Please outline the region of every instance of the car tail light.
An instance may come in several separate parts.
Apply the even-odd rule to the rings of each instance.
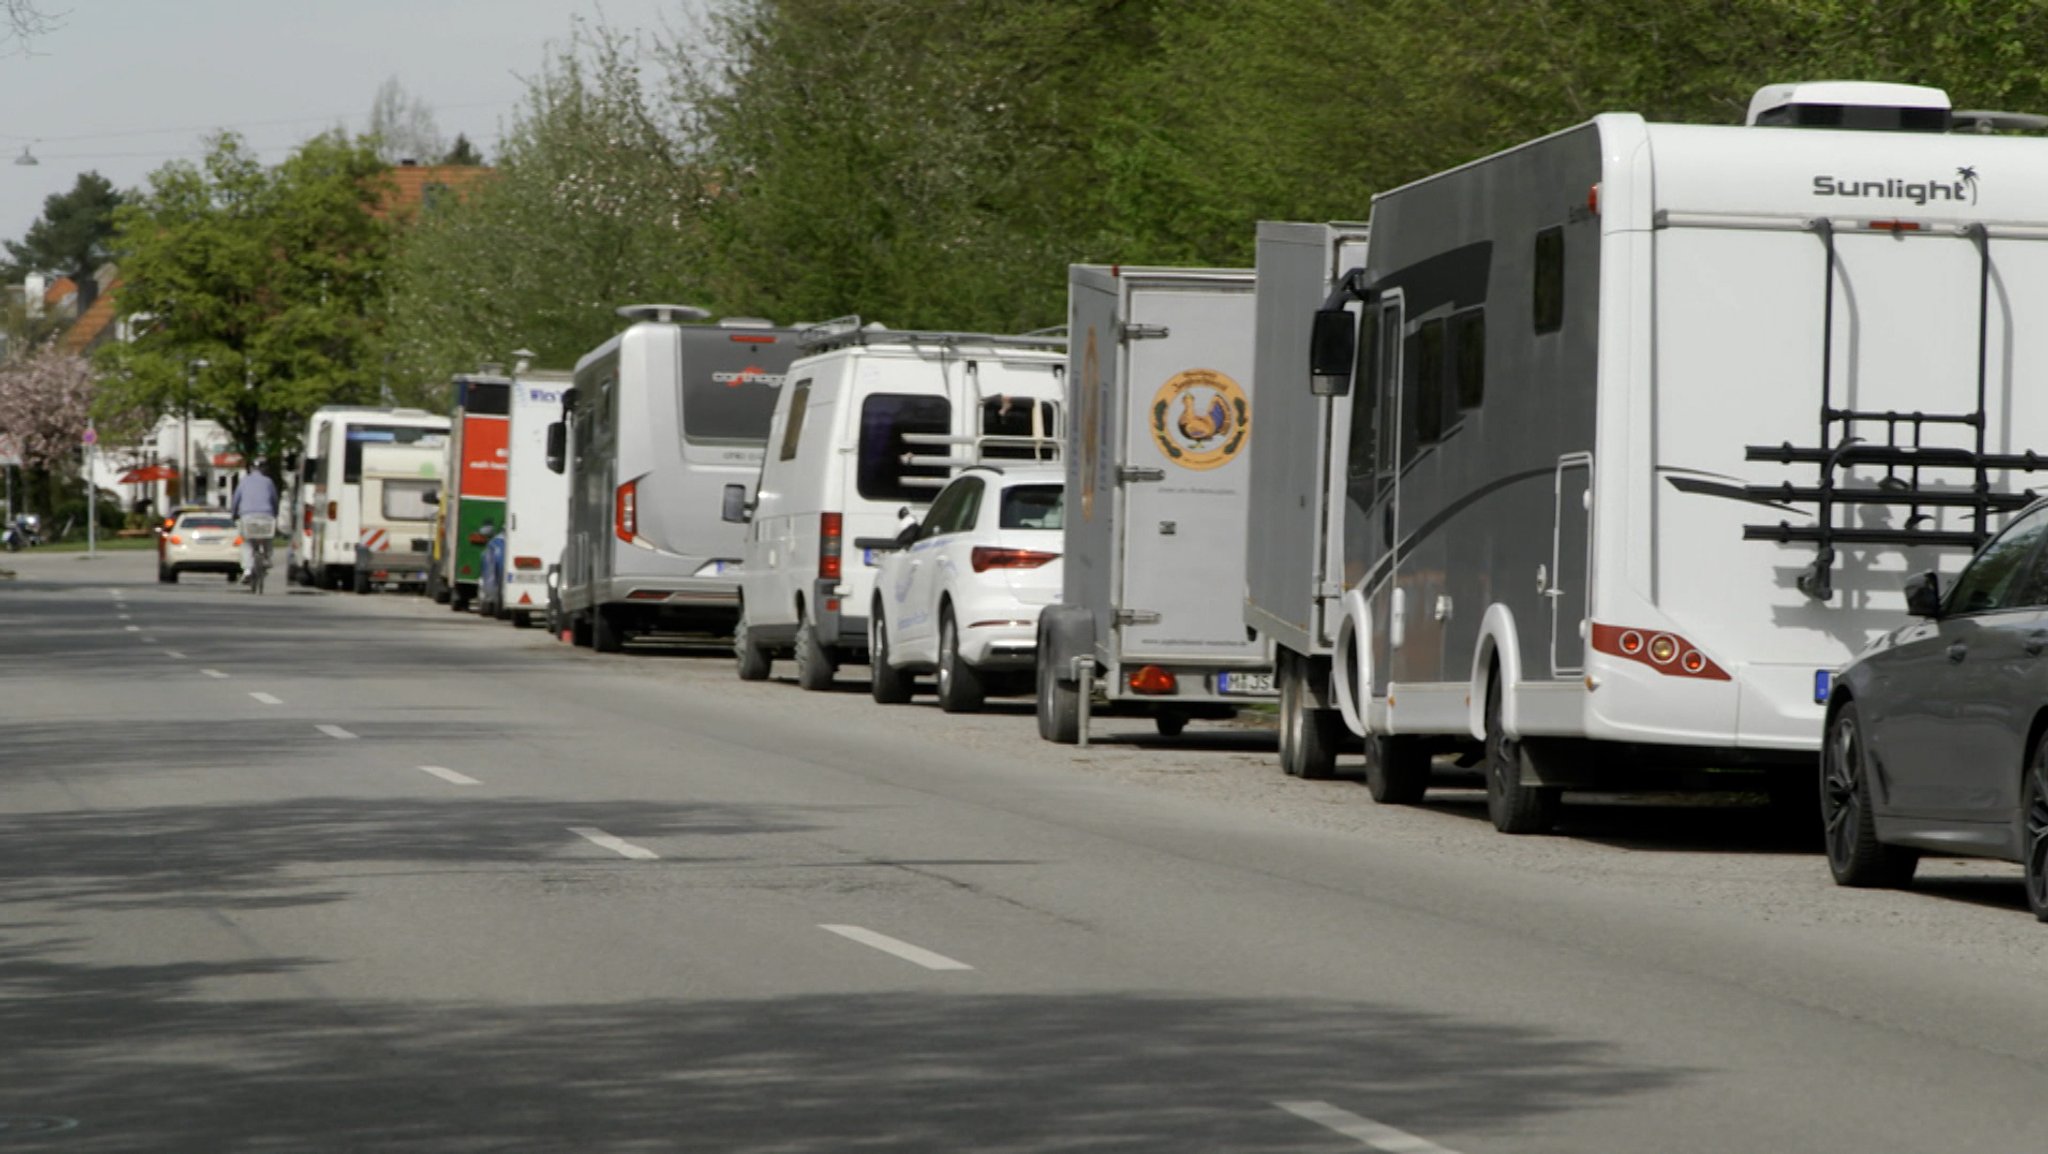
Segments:
[[[513,559],[513,567],[518,570],[525,571],[535,571],[543,568],[542,558],[529,556],[521,556]]]
[[[338,502],[331,500],[327,503],[326,516],[329,521],[334,521],[338,519]]]
[[[637,535],[637,481],[630,481],[618,487],[615,493],[615,534],[622,541],[633,542]]]
[[[1637,662],[1669,676],[1728,681],[1731,676],[1683,636],[1670,631],[1650,630],[1596,623],[1592,627],[1592,647],[1597,651]]]
[[[1177,693],[1177,677],[1172,673],[1155,665],[1146,665],[1131,673],[1128,684],[1131,692],[1144,695],[1171,695]]]
[[[244,538],[238,534],[233,538],[233,545],[240,548],[244,543]]]
[[[819,563],[818,573],[821,579],[838,580],[842,575],[843,518],[841,513],[827,512],[820,516]]]
[[[1040,567],[1058,558],[1060,554],[1033,550],[992,547],[974,547],[970,555],[971,568],[978,573],[993,569],[1031,569]]]
[[[310,505],[306,505],[303,510],[303,531],[309,534],[313,532],[314,528],[314,508]]]
[[[184,543],[181,536],[174,534],[168,538],[170,544],[175,545],[181,545]]]

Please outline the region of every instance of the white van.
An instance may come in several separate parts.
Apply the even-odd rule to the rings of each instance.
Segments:
[[[361,529],[357,519],[361,505],[362,454],[366,445],[438,443],[448,438],[450,418],[423,410],[358,406],[326,406],[314,412],[310,417],[288,507],[294,524],[288,569],[301,583],[336,589],[351,587]]]
[[[810,351],[790,367],[771,425],[753,509],[729,511],[735,519],[750,519],[740,576],[742,607],[734,644],[740,678],[764,680],[774,656],[794,656],[803,688],[826,689],[842,661],[865,661],[876,559],[846,545],[859,537],[893,537],[910,514],[921,512],[960,468],[986,461],[1056,459],[1063,426],[1064,338],[1044,335],[1005,336],[863,328],[856,317],[808,329],[801,339]]]
[[[499,602],[489,608],[524,629],[545,613],[548,600],[546,568],[558,560],[567,538],[568,477],[547,467],[548,428],[560,415],[563,396],[572,383],[569,373],[531,370],[515,372],[511,392],[506,514],[504,526],[505,548]]]

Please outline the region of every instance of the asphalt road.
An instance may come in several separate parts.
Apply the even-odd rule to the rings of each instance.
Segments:
[[[2048,930],[2027,916],[2014,869],[1936,862],[1907,894],[1835,891],[1818,856],[1747,808],[1577,805],[1554,838],[1494,836],[1470,790],[1412,809],[1375,808],[1357,783],[1285,781],[1263,733],[1196,725],[1180,743],[1115,720],[1086,752],[1038,742],[1023,704],[982,718],[872,705],[853,669],[836,695],[736,682],[727,659],[686,649],[605,658],[408,597],[236,592],[215,579],[158,587],[147,555],[0,557],[18,576],[0,583],[0,1148],[44,1151],[1239,1151],[1574,1152],[2040,1150],[2048,1058]]]

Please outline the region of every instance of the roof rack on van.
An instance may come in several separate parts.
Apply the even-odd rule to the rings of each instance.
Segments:
[[[666,304],[637,304],[618,307],[615,311],[621,317],[635,322],[652,321],[667,323],[708,319],[711,315],[710,311],[694,306]]]
[[[867,347],[879,345],[946,346],[976,345],[1003,348],[1063,351],[1067,344],[1063,330],[1060,336],[1041,335],[1044,331],[1019,335],[953,331],[897,330],[863,323],[859,315],[849,315],[806,327],[799,335],[798,344],[814,352],[846,347]]]

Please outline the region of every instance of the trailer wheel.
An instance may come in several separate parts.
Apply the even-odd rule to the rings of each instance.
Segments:
[[[570,619],[570,632],[572,644],[578,647],[590,647],[592,643],[592,626],[589,614],[573,614]]]
[[[737,676],[742,681],[758,682],[768,678],[772,665],[772,658],[766,650],[753,642],[744,609],[734,628],[734,648]]]
[[[1339,711],[1314,708],[1309,705],[1309,659],[1282,648],[1279,652],[1278,672],[1281,683],[1281,717],[1280,754],[1283,771],[1288,775],[1310,780],[1324,780],[1335,776],[1337,756],[1341,745],[1343,724]]]
[[[1058,654],[1050,646],[1051,636],[1042,634],[1039,645],[1036,678],[1036,715],[1041,739],[1060,744],[1076,744],[1079,739],[1079,686],[1075,683],[1061,681],[1057,675]]]
[[[809,691],[826,691],[833,686],[835,671],[829,656],[811,623],[803,622],[799,627],[795,644],[795,661],[797,668],[797,680],[800,687]]]
[[[623,643],[623,636],[615,615],[604,606],[594,606],[592,612],[591,643],[593,650],[600,653],[615,653],[620,651]]]
[[[1179,737],[1185,730],[1190,719],[1184,714],[1176,712],[1162,712],[1154,716],[1155,727],[1160,736],[1170,738]]]
[[[371,584],[367,570],[359,566],[354,572],[352,579],[353,592],[358,595],[368,595],[371,591]]]
[[[1430,784],[1431,755],[1416,739],[1374,734],[1366,739],[1366,779],[1369,793],[1378,804],[1413,805],[1422,801]]]
[[[521,629],[531,629],[535,623],[534,614],[529,611],[519,611],[511,614],[510,619],[514,628]]]
[[[950,713],[979,712],[985,704],[986,690],[980,673],[959,656],[957,626],[950,605],[941,608],[937,680],[938,698],[942,710]]]
[[[1503,833],[1522,834],[1547,832],[1554,826],[1561,800],[1561,790],[1551,787],[1524,785],[1521,780],[1523,760],[1527,755],[1521,741],[1505,736],[1502,719],[1502,689],[1497,668],[1489,681],[1485,717],[1485,765],[1488,813],[1496,829]]]
[[[891,705],[908,703],[913,695],[912,679],[906,671],[892,667],[889,663],[889,648],[882,603],[877,599],[870,617],[870,635],[871,697],[879,704]]]

